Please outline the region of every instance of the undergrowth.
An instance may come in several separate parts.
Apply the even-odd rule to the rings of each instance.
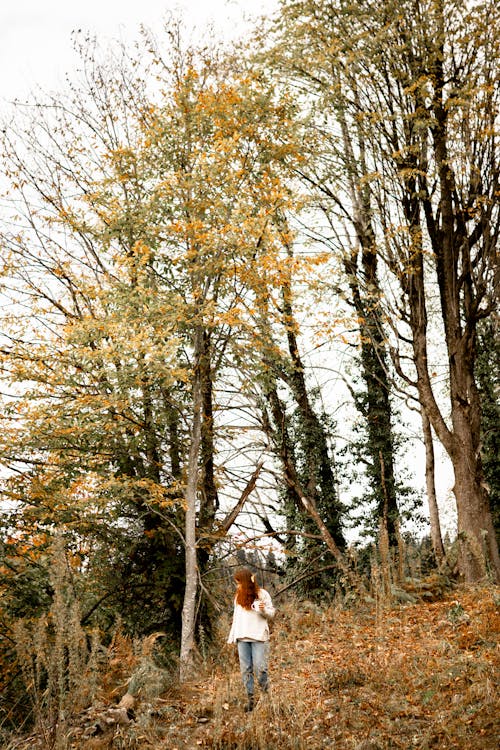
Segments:
[[[202,748],[217,750],[382,750],[417,748],[421,750],[464,748],[471,750],[493,750],[499,737],[498,635],[500,620],[498,591],[490,586],[449,591],[436,601],[412,603],[382,609],[370,603],[347,610],[338,605],[323,609],[312,604],[290,600],[280,606],[272,629],[271,686],[270,696],[261,696],[252,714],[243,713],[244,698],[234,646],[225,645],[229,616],[222,617],[216,636],[217,646],[203,656],[197,681],[179,687],[173,671],[156,665],[154,655],[156,636],[138,644],[118,634],[100,662],[88,650],[81,669],[93,671],[93,687],[87,691],[87,706],[82,706],[85,690],[72,678],[68,653],[62,704],[60,680],[53,683],[58,689],[39,688],[37,711],[46,715],[39,716],[30,735],[5,736],[3,747],[12,750],[68,750],[129,749],[174,750]],[[59,725],[56,732],[41,731],[49,726],[48,697],[52,696]],[[32,638],[33,647],[46,653],[47,640]],[[35,650],[20,657],[26,663],[36,664]],[[124,694],[131,699],[124,710],[117,707]],[[62,652],[53,634],[53,656]],[[30,685],[33,691],[39,682],[32,672]],[[62,672],[55,664],[55,677]]]

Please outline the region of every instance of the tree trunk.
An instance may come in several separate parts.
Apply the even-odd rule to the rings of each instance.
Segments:
[[[349,567],[347,561],[317,509],[315,498],[308,495],[301,485],[294,464],[289,445],[289,438],[285,418],[285,413],[277,392],[275,384],[268,386],[267,396],[271,406],[275,428],[271,436],[282,465],[285,479],[289,492],[295,504],[313,520],[327,548],[333,556],[340,570],[342,570],[346,578],[356,590],[362,590],[362,584],[355,574]],[[268,423],[268,430],[272,429]]]
[[[455,477],[454,492],[456,499],[458,519],[458,534],[460,554],[459,567],[466,582],[472,582],[483,579],[487,574],[500,580],[500,560],[492,518],[483,478],[481,460],[478,449],[471,441],[471,428],[467,413],[458,414],[456,409],[453,416],[456,445],[452,459]]]
[[[432,545],[435,558],[438,565],[442,564],[445,554],[441,531],[439,513],[437,502],[435,486],[435,461],[433,441],[431,426],[428,418],[425,409],[421,408],[420,413],[421,413],[422,427],[426,461],[425,466],[426,487],[429,511]]]
[[[371,189],[368,181],[364,179],[369,172],[366,161],[366,145],[363,130],[358,126],[356,130],[359,157],[354,156],[353,137],[341,105],[338,111],[352,207],[352,222],[360,248],[359,257],[357,248],[344,257],[344,265],[351,293],[351,302],[357,313],[360,327],[361,371],[366,390],[366,399],[358,401],[357,407],[365,420],[368,437],[365,450],[370,464],[373,486],[372,490],[376,500],[379,523],[386,523],[390,548],[398,548],[399,512],[394,471],[394,445],[390,388],[387,363],[387,347],[381,311],[382,294],[378,274],[377,242],[373,224],[373,214]],[[380,453],[383,457],[385,489],[382,488]],[[359,99],[356,88],[353,93],[354,99]]]
[[[195,637],[196,604],[198,585],[198,575],[196,541],[196,507],[199,472],[199,458],[201,438],[202,404],[202,389],[199,356],[202,334],[200,330],[195,333],[195,361],[192,390],[193,394],[193,411],[190,448],[189,452],[185,496],[186,507],[185,514],[185,588],[182,615],[180,658],[180,681],[185,682],[193,677],[194,669]]]
[[[304,374],[304,366],[299,352],[296,331],[297,327],[293,313],[290,283],[284,283],[282,289],[284,318],[291,361],[290,377],[288,381],[298,408],[303,431],[302,450],[304,454],[307,476],[305,480],[306,495],[313,500],[315,511],[322,511],[324,517],[328,519],[328,530],[337,547],[345,548],[345,540],[341,523],[341,510],[338,496],[336,479],[332,467],[332,459],[329,453],[327,434],[311,403]],[[308,511],[311,518],[312,514]]]
[[[433,72],[435,93],[432,106],[434,118],[433,133],[433,147],[437,167],[440,191],[440,224],[433,220],[428,227],[434,253],[448,356],[452,430],[451,458],[455,476],[454,493],[456,497],[460,546],[460,569],[467,583],[484,578],[488,561],[494,576],[500,579],[500,558],[484,483],[480,453],[480,435],[481,413],[479,397],[475,381],[476,341],[476,329],[481,298],[479,279],[473,282],[473,267],[471,249],[481,238],[473,239],[467,233],[467,225],[461,221],[457,204],[455,175],[450,164],[448,144],[448,110],[446,96],[446,80],[443,63],[444,55],[444,9],[440,2],[436,9],[439,30]]]
[[[451,344],[450,336],[445,337],[449,356],[449,368],[452,430],[446,424],[434,395],[427,365],[427,324],[423,275],[422,251],[414,251],[412,271],[406,279],[412,331],[412,339],[420,403],[437,435],[451,459],[455,478],[454,490],[458,519],[458,531],[461,547],[459,567],[465,581],[470,582],[483,578],[486,570],[486,557],[480,561],[481,554],[488,557],[493,577],[500,577],[500,560],[485,488],[480,457],[479,418],[475,411],[479,408],[474,386],[467,388],[467,382],[473,382],[473,356],[464,354],[462,341],[455,337],[455,345]]]
[[[203,350],[200,359],[200,372],[202,403],[201,441],[200,452],[200,493],[199,528],[202,533],[213,527],[216,512],[218,508],[218,495],[214,475],[214,443],[213,420],[213,383],[211,338],[209,332],[203,331]]]

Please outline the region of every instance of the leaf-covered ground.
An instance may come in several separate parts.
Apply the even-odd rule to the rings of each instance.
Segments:
[[[493,750],[500,746],[499,659],[500,602],[491,589],[457,591],[442,601],[407,606],[382,612],[329,610],[323,614],[312,605],[295,612],[289,605],[282,610],[274,627],[272,666],[273,689],[270,698],[261,700],[251,717],[242,713],[243,698],[235,659],[228,656],[226,668],[218,667],[211,679],[198,686],[198,691],[189,701],[170,704],[184,718],[166,726],[163,747],[171,749],[186,747],[267,749],[282,748],[311,750],[330,747],[339,750],[389,748],[459,748]]]
[[[244,699],[234,647],[226,646],[198,682],[182,688],[172,687],[155,699],[139,698],[133,721],[114,727],[112,734],[92,735],[81,726],[72,732],[71,747],[86,750],[101,748],[140,748],[160,750],[215,748],[222,750],[318,750],[331,747],[337,750],[438,749],[496,750],[500,745],[499,662],[500,591],[489,588],[457,590],[438,601],[413,604],[385,609],[368,607],[349,611],[333,608],[323,611],[313,605],[282,605],[273,627],[271,668],[272,686],[271,696],[261,698],[252,714],[243,713]],[[221,642],[227,624],[221,623]]]

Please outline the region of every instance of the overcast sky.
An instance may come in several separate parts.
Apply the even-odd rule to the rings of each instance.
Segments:
[[[154,30],[159,29],[169,10],[182,9],[188,26],[195,25],[202,28],[211,20],[220,36],[230,36],[237,29],[244,29],[244,16],[250,12],[256,14],[274,8],[278,0],[81,0],[77,3],[66,0],[0,0],[0,102],[24,97],[38,85],[45,89],[58,89],[62,84],[65,73],[76,66],[76,58],[72,50],[71,31],[79,29],[97,34],[100,39],[134,39],[141,23]]]

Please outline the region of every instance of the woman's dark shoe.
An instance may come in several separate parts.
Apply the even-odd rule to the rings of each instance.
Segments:
[[[254,705],[254,696],[249,694],[247,703],[245,707],[245,712],[249,712],[253,711]]]

